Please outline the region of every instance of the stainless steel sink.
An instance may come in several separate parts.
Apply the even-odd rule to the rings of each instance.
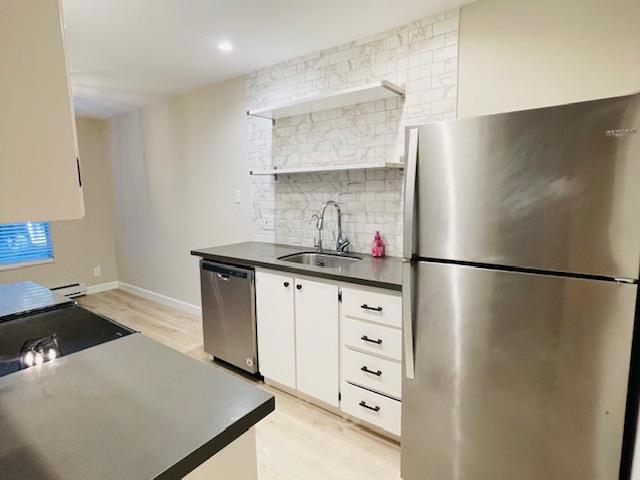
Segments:
[[[336,254],[313,252],[303,252],[279,257],[278,260],[287,261],[300,264],[329,268],[337,268],[345,266],[361,260],[361,257],[352,256],[343,254]]]

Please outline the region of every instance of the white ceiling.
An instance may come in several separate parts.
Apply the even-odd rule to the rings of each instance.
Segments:
[[[164,96],[225,80],[284,60],[380,32],[407,22],[456,7],[470,0],[63,0],[66,45],[76,112],[81,116],[105,118],[151,102]],[[222,40],[229,40],[235,48],[231,53],[220,52],[216,45]]]

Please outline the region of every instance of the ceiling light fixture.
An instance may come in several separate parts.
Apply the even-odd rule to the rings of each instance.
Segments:
[[[217,46],[218,49],[223,52],[230,52],[234,49],[233,48],[232,44],[228,41],[221,41]]]

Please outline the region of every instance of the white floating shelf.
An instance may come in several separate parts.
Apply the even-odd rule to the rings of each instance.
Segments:
[[[286,168],[277,168],[250,170],[250,175],[269,175],[290,174],[305,173],[324,172],[343,171],[369,169],[404,169],[404,163],[400,162],[369,162],[367,163],[341,164],[336,165],[312,166]]]
[[[361,86],[345,89],[323,95],[312,97],[288,104],[280,105],[246,111],[248,115],[274,120],[281,118],[333,109],[378,100],[397,97],[404,97],[405,91],[403,88],[385,80]]]

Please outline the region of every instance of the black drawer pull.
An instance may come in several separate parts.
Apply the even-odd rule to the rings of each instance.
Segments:
[[[367,405],[365,401],[361,401],[359,404],[359,406],[376,412],[380,411],[380,407],[378,406],[373,406]]]
[[[363,335],[361,338],[361,340],[371,343],[378,344],[376,345],[381,345],[383,340],[381,339],[374,340],[369,338],[367,335]]]
[[[299,291],[300,290],[302,289],[302,284],[297,284],[296,287]]]
[[[363,309],[375,311],[380,312],[384,309],[380,306],[376,307],[371,307],[366,304],[362,304],[361,307]]]
[[[378,377],[382,375],[382,373],[380,370],[374,371],[370,370],[367,366],[362,366],[361,369],[361,371],[378,376]]]
[[[289,282],[285,282],[283,283],[284,287],[289,287],[290,283],[289,285]]]

